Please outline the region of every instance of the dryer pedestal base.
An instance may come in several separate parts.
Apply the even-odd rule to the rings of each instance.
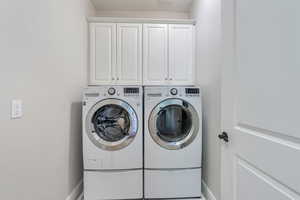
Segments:
[[[143,173],[142,169],[140,170],[127,170],[129,171],[124,170],[104,171],[84,171],[84,200],[92,200],[123,199],[142,199],[143,195]]]
[[[194,169],[181,169],[177,170],[173,169],[169,170],[145,170],[145,198],[148,199],[192,199],[201,197],[201,168],[196,168]]]

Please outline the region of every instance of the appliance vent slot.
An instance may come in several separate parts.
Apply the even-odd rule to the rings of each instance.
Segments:
[[[124,88],[124,94],[139,94],[139,88]]]
[[[162,95],[162,93],[150,93],[148,94],[147,95],[147,96],[152,97],[161,97]]]
[[[99,95],[99,93],[86,93],[85,96],[88,97],[98,97]]]
[[[186,94],[190,94],[193,95],[201,93],[200,92],[199,88],[186,88],[185,90]]]

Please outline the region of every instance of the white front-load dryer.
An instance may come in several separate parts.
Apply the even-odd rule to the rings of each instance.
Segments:
[[[199,198],[201,197],[201,183],[202,151],[202,117],[201,94],[199,87],[159,87],[144,87],[144,98],[145,116],[144,114],[145,136],[145,196],[146,199]]]
[[[141,199],[143,196],[143,124],[142,116],[143,112],[143,92],[141,87],[129,86],[97,86],[85,88],[83,99],[83,147],[84,173],[84,200],[125,199]]]

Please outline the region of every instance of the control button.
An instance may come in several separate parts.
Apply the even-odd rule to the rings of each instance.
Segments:
[[[172,88],[170,91],[171,94],[173,95],[177,95],[178,94],[178,90],[176,88]]]
[[[109,96],[110,95],[114,95],[116,92],[117,91],[113,88],[109,88],[108,91]]]

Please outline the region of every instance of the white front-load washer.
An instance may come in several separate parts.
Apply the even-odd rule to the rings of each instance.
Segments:
[[[143,94],[142,87],[128,86],[92,86],[85,89],[83,96],[83,149],[84,171],[84,200],[125,199],[139,199],[143,198],[143,120]]]
[[[202,137],[202,119],[201,94],[199,87],[159,87],[144,87],[144,99],[145,115],[144,119],[145,131],[144,135],[145,141],[145,180],[145,199],[162,199],[201,198]]]

